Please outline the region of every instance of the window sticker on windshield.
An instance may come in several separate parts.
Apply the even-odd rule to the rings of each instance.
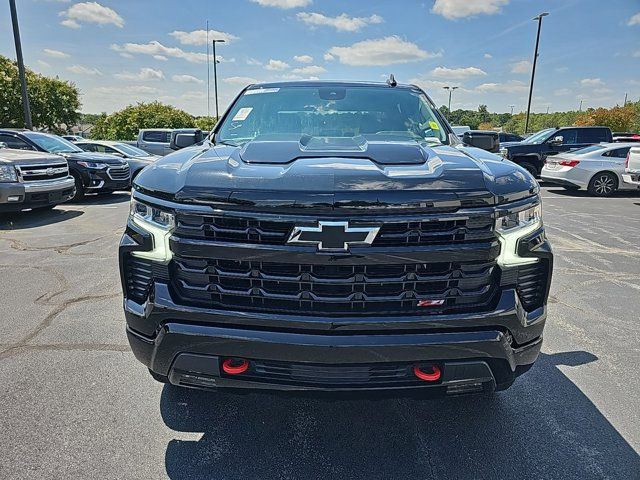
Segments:
[[[233,118],[232,121],[244,121],[249,115],[253,109],[252,107],[245,107],[239,109]]]
[[[279,91],[279,88],[260,88],[258,89],[252,89],[245,91],[244,95],[249,95],[267,93],[275,93]]]
[[[429,120],[429,126],[434,130],[439,130],[439,126],[435,121],[431,120],[430,122]]]

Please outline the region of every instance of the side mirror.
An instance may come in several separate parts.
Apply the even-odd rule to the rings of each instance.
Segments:
[[[201,142],[205,139],[201,130],[197,130],[191,133],[181,132],[172,132],[170,142],[170,148],[174,150],[178,150],[184,148],[189,147]]]
[[[7,144],[3,142],[0,142],[0,149],[3,148],[7,148]]]
[[[564,140],[563,136],[557,136],[553,138],[550,143],[554,145],[562,145]]]
[[[498,134],[484,133],[465,132],[462,139],[464,144],[491,152],[495,153],[499,152],[500,146]]]

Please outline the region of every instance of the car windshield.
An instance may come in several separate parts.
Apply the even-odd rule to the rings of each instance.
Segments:
[[[580,149],[574,150],[570,153],[575,154],[585,154],[593,152],[600,150],[605,150],[603,149],[607,148],[601,145],[592,145]]]
[[[64,139],[53,135],[33,132],[25,132],[24,135],[44,150],[50,153],[71,153],[84,152],[79,147]]]
[[[115,148],[121,151],[130,156],[137,157],[146,157],[151,155],[147,152],[134,146],[119,143],[114,145]]]
[[[329,86],[288,86],[276,88],[255,88],[246,90],[233,105],[216,134],[216,142],[240,145],[259,137],[275,135],[283,139],[298,139],[304,135],[318,137],[397,136],[433,143],[447,143],[447,132],[426,96],[417,89],[381,86]]]
[[[551,133],[556,130],[552,128],[548,128],[550,129],[545,129],[531,135],[524,140],[523,143],[532,144],[539,144],[546,140]]]

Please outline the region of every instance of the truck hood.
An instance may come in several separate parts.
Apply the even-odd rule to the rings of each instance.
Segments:
[[[287,208],[323,205],[327,208],[345,207],[362,208],[420,205],[424,208],[449,202],[450,207],[490,205],[529,196],[537,192],[537,183],[526,171],[511,162],[486,157],[481,159],[468,149],[443,145],[429,148],[426,144],[407,140],[392,141],[386,140],[383,145],[346,141],[344,145],[314,143],[312,149],[304,140],[299,142],[269,141],[250,142],[241,147],[209,144],[190,148],[166,156],[144,170],[135,180],[135,187],[142,192],[185,203],[212,204],[234,204],[238,206],[263,206]]]
[[[100,163],[104,163],[110,165],[117,165],[119,166],[127,164],[122,158],[112,155],[92,152],[77,152],[72,153],[66,153],[60,154],[69,161],[83,161]]]
[[[64,161],[60,156],[41,152],[14,149],[2,148],[0,151],[0,164],[13,164],[17,165],[42,164],[59,164]]]

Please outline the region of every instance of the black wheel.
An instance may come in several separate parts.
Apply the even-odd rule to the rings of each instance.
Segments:
[[[618,188],[618,179],[614,174],[607,172],[601,172],[594,176],[589,183],[588,188],[588,192],[592,195],[600,197],[607,197],[613,194]]]
[[[73,173],[72,176],[74,177],[75,185],[75,194],[73,198],[71,199],[74,201],[80,201],[84,198],[85,194],[85,190],[82,181],[81,177],[77,174]]]
[[[169,383],[169,380],[167,376],[159,374],[149,369],[149,372],[150,374],[154,379],[155,380],[161,383]]]
[[[519,164],[536,178],[539,176],[539,172],[536,166],[530,163],[526,162],[523,163]]]
[[[565,185],[561,186],[566,190],[571,191],[576,191],[580,189],[580,187],[579,186],[569,185]]]

